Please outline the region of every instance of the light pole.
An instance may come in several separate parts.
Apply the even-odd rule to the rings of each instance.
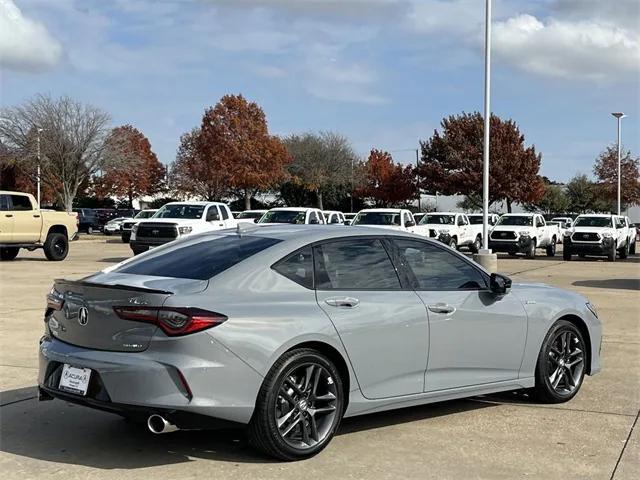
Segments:
[[[489,150],[490,146],[490,83],[491,77],[490,73],[491,61],[490,55],[491,51],[491,0],[486,0],[485,19],[485,78],[484,101],[484,130],[483,153],[483,222],[482,235],[483,249],[485,254],[491,253],[488,249],[488,217],[489,195],[489,164],[490,154]]]
[[[416,155],[416,179],[418,184],[417,188],[418,194],[418,212],[422,211],[421,210],[421,195],[420,184],[419,163],[419,149],[415,149]]]
[[[625,116],[625,114],[621,112],[615,112],[611,114],[617,118],[617,161],[618,165],[617,172],[617,214],[621,216],[621,121]]]
[[[37,199],[38,209],[42,208],[41,207],[41,159],[40,138],[40,134],[45,129],[41,128],[37,128]]]

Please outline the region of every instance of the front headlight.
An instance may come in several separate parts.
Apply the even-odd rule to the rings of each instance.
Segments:
[[[192,227],[190,226],[182,226],[178,228],[179,234],[182,235],[188,234],[192,232]]]
[[[603,238],[612,238],[613,236],[614,235],[610,232],[605,232],[603,233],[602,234]]]
[[[598,315],[597,310],[595,306],[589,302],[588,303],[587,301],[586,306],[597,319],[598,317]]]
[[[568,230],[566,230],[563,235],[567,237],[568,237],[572,235],[572,231]]]

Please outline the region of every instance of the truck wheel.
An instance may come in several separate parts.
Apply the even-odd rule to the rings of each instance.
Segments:
[[[635,239],[632,239],[631,242],[630,246],[629,253],[633,255],[634,254],[636,253],[636,244]]]
[[[0,248],[0,259],[4,261],[7,261],[14,260],[17,256],[19,252],[19,247],[2,247],[4,248]]]
[[[450,241],[449,245],[453,250],[457,250],[457,242],[455,238],[452,238]]]
[[[69,248],[68,239],[64,234],[58,233],[49,233],[44,244],[44,252],[47,259],[51,261],[60,261],[65,259],[68,253]]]
[[[92,226],[88,226],[87,229],[87,234],[89,235],[93,234],[93,230],[94,231]]]
[[[563,248],[563,260],[566,261],[571,261],[572,257],[572,256],[571,252],[569,248]]]
[[[536,241],[537,240],[533,239],[526,253],[526,257],[529,258],[535,258],[536,252]]]
[[[478,235],[475,240],[470,246],[470,248],[471,252],[475,254],[478,253],[478,252],[482,246],[481,237],[482,236]]]
[[[556,252],[556,237],[553,237],[551,244],[546,247],[546,253],[547,257],[554,257]]]
[[[619,256],[622,259],[626,259],[628,255],[630,247],[628,241],[627,243],[626,241],[625,246],[618,250]]]
[[[616,253],[617,253],[615,244],[612,244],[612,245],[608,253],[607,258],[609,262],[615,262],[616,258]]]
[[[134,256],[145,252],[148,251],[148,247],[135,247],[131,246]]]

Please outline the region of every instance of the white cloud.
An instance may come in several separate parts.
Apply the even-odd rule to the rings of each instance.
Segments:
[[[36,71],[50,68],[56,65],[62,56],[62,46],[47,30],[45,26],[38,22],[24,16],[12,0],[0,0],[0,65],[6,68],[22,71]]]
[[[602,24],[595,21],[567,21],[551,19],[545,23],[531,15],[519,15],[505,21],[497,22],[494,27],[493,50],[498,58],[526,71],[547,76],[581,80],[615,80],[619,75],[638,74],[640,70],[640,35],[607,23]]]

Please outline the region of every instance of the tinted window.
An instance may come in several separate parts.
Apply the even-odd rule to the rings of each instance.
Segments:
[[[583,217],[578,217],[573,225],[576,227],[611,227],[612,225],[611,221],[611,217],[595,217],[585,216]]]
[[[223,220],[225,220],[229,219],[229,215],[226,207],[222,206],[220,208],[222,215]]]
[[[207,280],[255,254],[280,242],[276,239],[252,236],[226,235],[188,241],[178,248],[167,248],[132,261],[115,270],[115,272],[142,275]]]
[[[170,204],[167,204],[158,210],[158,211],[154,218],[173,218],[196,219],[202,218],[205,206],[201,205]]]
[[[533,226],[533,217],[529,216],[502,216],[497,223],[499,225],[522,226]]]
[[[246,211],[239,213],[236,218],[239,219],[259,219],[264,213],[265,212],[249,211]]]
[[[316,247],[314,251],[316,278],[315,284],[317,289],[326,290],[338,289],[343,290],[356,290],[377,289],[381,290],[394,289],[400,289],[400,283],[394,267],[381,241],[376,239],[360,239],[356,240],[344,240],[326,243]]]
[[[390,212],[360,212],[355,218],[352,225],[394,225],[401,226],[401,221],[399,213]]]
[[[13,205],[11,210],[19,211],[23,211],[32,210],[33,208],[29,197],[22,195],[11,195],[11,200]]]
[[[422,219],[420,223],[423,224],[431,224],[450,225],[454,225],[455,215],[430,214],[426,214]]]
[[[425,242],[395,239],[394,241],[398,248],[400,256],[404,259],[414,276],[417,284],[416,288],[422,290],[475,290],[487,287],[483,275],[467,262],[451,252]]]
[[[280,261],[273,266],[274,270],[293,281],[307,288],[313,289],[313,266],[312,251],[311,247],[305,247]]]
[[[305,224],[306,212],[304,211],[273,210],[271,210],[264,214],[263,217],[256,223],[280,223],[301,224]]]
[[[0,211],[8,211],[9,209],[9,199],[8,195],[0,195]]]

